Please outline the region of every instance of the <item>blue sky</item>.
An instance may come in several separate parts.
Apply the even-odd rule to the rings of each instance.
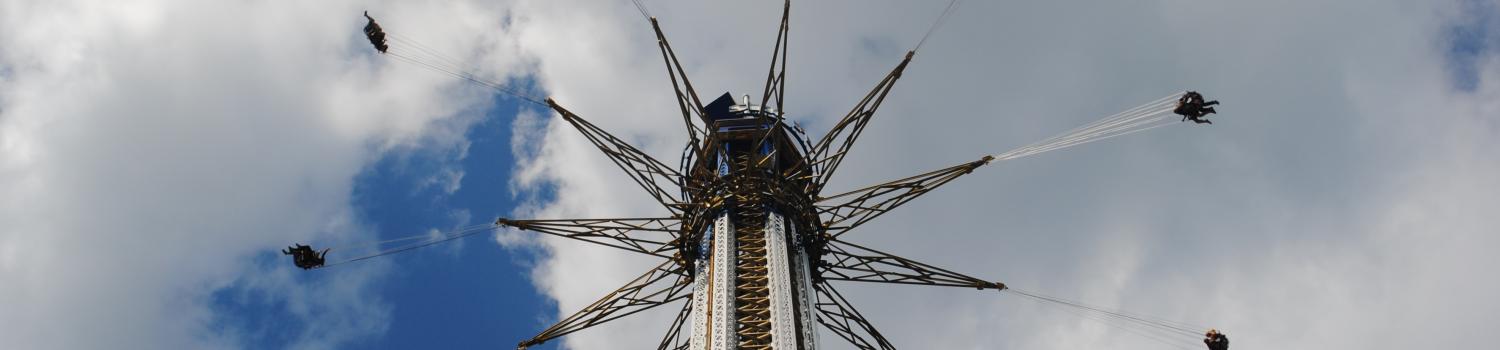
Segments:
[[[1463,14],[1452,21],[1447,30],[1448,41],[1447,48],[1448,64],[1456,88],[1467,91],[1472,91],[1478,86],[1481,66],[1484,60],[1488,59],[1500,44],[1500,29],[1496,29],[1499,10],[1493,2],[1479,1],[1462,1],[1461,10]]]
[[[481,234],[458,241],[381,258],[395,265],[376,285],[381,301],[391,305],[390,324],[385,332],[347,343],[342,347],[370,349],[463,348],[506,348],[540,330],[548,316],[548,301],[529,283],[527,267],[538,252],[525,249],[506,249],[490,243],[491,234]],[[536,106],[515,103],[515,99],[501,95],[481,120],[470,125],[464,137],[469,142],[463,152],[444,150],[388,153],[359,174],[354,182],[353,207],[378,235],[367,239],[384,240],[489,222],[510,212],[517,205],[509,185],[515,162],[511,153],[510,132],[515,111]],[[302,326],[284,305],[275,304],[253,289],[230,287],[215,292],[214,304],[222,322],[234,327],[267,328],[246,345],[251,348],[283,348],[295,344],[296,328]],[[464,173],[456,190],[449,192],[441,185],[433,185],[431,179],[456,169]],[[327,275],[341,273],[338,268],[304,272],[299,281],[314,286],[328,282]],[[284,265],[290,263],[283,255],[269,253],[256,263]],[[347,254],[330,253],[330,261],[352,258]]]
[[[421,2],[292,2],[148,0],[0,0],[0,311],[0,338],[21,349],[510,348],[651,265],[652,261],[586,245],[506,231],[315,272],[296,270],[277,250],[295,242],[336,247],[490,222],[496,216],[554,218],[658,215],[659,209],[574,131],[542,110],[462,81],[371,53],[359,34],[361,10],[371,10],[391,32],[450,55],[482,77],[557,98],[563,105],[658,157],[674,161],[684,140],[650,29],[628,1],[548,0]],[[1044,293],[1227,329],[1238,346],[1269,349],[1483,347],[1500,310],[1500,281],[1471,278],[1500,263],[1494,213],[1500,206],[1500,127],[1500,33],[1494,0],[1225,1],[1159,0],[1142,2],[968,2],[925,44],[832,185],[838,191],[1005,151],[1174,91],[1194,89],[1225,102],[1212,127],[1172,127],[986,167],[861,229],[856,242]],[[841,290],[899,347],[982,349],[1158,349],[1160,344],[1023,300],[949,289],[850,287]],[[793,3],[788,113],[817,137],[916,42],[942,6],[900,1],[851,8],[848,2]],[[758,91],[780,7],[751,2],[673,3],[648,0],[701,93]],[[659,338],[665,315],[647,312],[538,347],[584,349],[636,348]]]
[[[484,238],[472,237],[455,249],[440,246],[388,257],[396,266],[379,284],[383,299],[392,306],[390,329],[377,336],[344,344],[350,348],[476,348],[507,347],[548,325],[551,299],[537,293],[527,274],[538,252],[529,248],[511,249],[488,244]],[[516,168],[510,140],[516,109],[532,107],[498,95],[496,104],[486,111],[482,120],[470,126],[464,138],[470,142],[464,152],[421,151],[389,153],[357,176],[352,204],[383,239],[403,237],[411,233],[473,224],[511,213],[518,204],[508,185]],[[1451,40],[1445,47],[1453,88],[1471,92],[1477,87],[1481,66],[1494,44],[1493,16],[1484,15],[1491,4],[1474,1],[1464,3],[1467,14],[1448,25]],[[245,291],[230,288],[220,291],[216,303],[225,313],[225,322],[293,327],[297,324],[270,322],[285,308],[228,297]],[[283,328],[266,330],[267,336],[249,344],[253,348],[285,347],[293,341],[276,335],[295,334]],[[456,168],[464,174],[456,191],[449,193],[431,183],[433,177]],[[863,38],[860,45],[873,54],[898,52],[893,41]],[[306,279],[317,280],[324,273],[338,273],[338,270],[311,272]],[[554,341],[537,349],[554,349],[560,342]],[[264,263],[286,263],[279,258]],[[533,85],[527,81],[516,81],[518,85]],[[1337,180],[1323,185],[1337,187]]]
[[[545,301],[530,284],[524,266],[534,255],[530,251],[501,249],[488,242],[488,234],[465,239],[458,250],[436,247],[390,257],[399,267],[382,289],[394,307],[390,332],[365,344],[350,344],[354,347],[400,349],[423,348],[487,348],[512,346],[510,339],[522,339],[545,313]],[[422,155],[386,157],[360,175],[355,192],[355,207],[384,233],[407,233],[484,223],[509,212],[515,206],[508,185],[514,162],[510,154],[510,130],[513,112],[521,107],[508,98],[500,98],[498,104],[486,113],[485,119],[469,128],[466,139],[472,142],[460,163],[465,176],[458,190],[448,195],[435,186],[421,187],[422,180],[439,170],[433,164],[448,164],[452,159],[431,159]],[[454,220],[454,212],[465,212],[461,221]]]

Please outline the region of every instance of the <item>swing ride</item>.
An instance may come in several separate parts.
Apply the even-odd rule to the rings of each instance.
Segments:
[[[434,245],[506,227],[596,244],[660,258],[660,264],[517,346],[523,349],[649,309],[681,302],[681,307],[657,347],[661,349],[818,349],[818,324],[861,350],[895,348],[838,290],[835,283],[860,282],[970,288],[1002,292],[1061,307],[1080,316],[1116,325],[1149,339],[1182,349],[1185,339],[1201,337],[1210,350],[1228,349],[1227,335],[1213,329],[1063,299],[945,269],[855,243],[849,232],[900,206],[991,163],[1012,160],[1186,122],[1204,123],[1218,101],[1207,101],[1198,92],[1173,93],[1032,144],[939,169],[842,193],[823,192],[830,180],[927,38],[954,13],[958,0],[952,0],[918,43],[824,135],[814,139],[785,119],[784,108],[790,0],[785,2],[769,69],[757,102],[747,94],[737,101],[728,91],[704,105],[657,20],[639,0],[633,2],[654,30],[687,135],[683,158],[675,168],[628,144],[550,98],[538,98],[472,74],[455,60],[410,38],[388,33],[366,12],[364,32],[376,54],[469,81],[524,102],[547,108],[582,134],[667,211],[659,217],[519,220],[506,218],[437,235],[419,235],[370,243],[371,254],[342,256],[350,247],[317,250],[300,244],[285,252],[303,269],[323,269]],[[324,262],[329,251],[341,260]]]

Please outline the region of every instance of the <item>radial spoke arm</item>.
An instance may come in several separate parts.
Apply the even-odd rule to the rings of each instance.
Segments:
[[[889,73],[841,120],[821,139],[815,144],[809,155],[818,171],[809,193],[818,193],[828,181],[860,135],[912,58],[915,52],[908,52],[901,62]]]
[[[775,121],[770,132],[764,133],[754,146],[758,149],[774,135],[783,135],[784,108],[786,61],[790,8],[791,1],[784,1],[783,15],[779,26],[770,66],[768,71],[760,105],[764,111],[773,111]],[[776,102],[774,107],[769,105],[772,101]],[[764,159],[772,159],[768,157]]]
[[[654,198],[675,214],[681,214],[684,204],[674,193],[663,188],[663,183],[682,186],[684,178],[680,173],[663,163],[562,107],[550,98],[547,101],[550,107],[559,113],[568,122],[581,132],[592,143]]]
[[[675,99],[680,109],[690,142],[690,147],[696,150],[700,148],[701,139],[699,135],[702,131],[692,122],[692,115],[697,114],[701,117],[703,113],[703,105],[681,65],[657,20],[653,17],[650,21],[658,41],[658,45],[664,60],[674,91]]]
[[[658,347],[658,350],[678,350],[685,349],[691,344],[683,338],[682,333],[684,326],[690,318],[691,308],[694,303],[686,302],[683,306],[682,310],[678,313],[672,324],[669,326],[668,331],[664,336]]]
[[[671,244],[681,225],[681,220],[673,218],[632,218],[610,219],[569,219],[547,220],[516,220],[501,218],[495,224],[561,237],[574,239],[640,253],[673,259],[672,251],[676,250],[676,245]]]
[[[585,308],[553,325],[531,339],[521,342],[517,348],[519,350],[601,324],[691,296],[691,284],[685,274],[674,262],[669,261],[663,263]]]
[[[969,287],[979,289],[1006,289],[1005,284],[981,279],[850,243],[835,240],[829,242],[826,247],[827,254],[819,269],[820,276],[827,280],[956,287]]]
[[[839,293],[829,284],[825,281],[814,284],[814,289],[817,294],[818,300],[814,305],[818,313],[817,321],[832,332],[860,349],[869,350],[895,350],[894,346],[889,343],[880,332]]]
[[[766,106],[775,96],[776,111],[781,111],[783,106],[786,59],[788,40],[790,5],[790,0],[786,0],[784,6],[783,15],[780,24],[770,66],[762,96],[762,106]]]
[[[818,198],[818,212],[824,219],[827,235],[835,238],[860,225],[865,223],[934,189],[989,163],[994,157],[987,156],[978,160],[957,165],[828,197]]]

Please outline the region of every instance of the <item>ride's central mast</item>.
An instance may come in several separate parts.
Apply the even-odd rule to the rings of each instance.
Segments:
[[[1153,129],[1172,123],[1170,113],[1204,125],[1217,104],[1192,91],[1167,96],[1041,141],[992,156],[838,194],[824,194],[825,188],[926,38],[953,12],[958,0],[952,0],[918,43],[822,137],[813,142],[800,127],[789,127],[782,112],[784,106],[790,1],[786,1],[761,99],[756,104],[747,94],[739,103],[727,92],[707,105],[703,104],[657,21],[639,0],[633,0],[654,29],[686,131],[688,142],[678,167],[669,166],[549,99],[544,101],[469,74],[426,61],[402,47],[388,47],[383,30],[367,13],[366,37],[379,53],[495,89],[524,101],[547,106],[578,131],[671,214],[662,217],[529,220],[498,219],[495,224],[622,249],[659,258],[665,261],[517,346],[522,349],[656,307],[686,300],[658,345],[657,349],[744,349],[811,350],[819,346],[814,323],[860,349],[890,350],[895,348],[830,282],[860,282],[1008,290],[1002,283],[983,280],[852,243],[844,237],[854,229],[984,165]],[[484,225],[457,230],[435,238],[325,265],[323,255],[307,245],[284,250],[299,268],[314,269],[393,254],[491,230]],[[1162,322],[1025,291],[1011,290],[1015,294],[1194,338],[1198,332],[1180,323]],[[1205,340],[1211,348],[1227,348],[1227,338],[1212,329]],[[427,234],[383,242],[407,241]]]
[[[672,214],[668,217],[546,220],[498,220],[496,224],[663,257],[666,261],[517,346],[521,349],[652,308],[687,299],[657,349],[738,349],[815,350],[818,344],[816,324],[861,349],[895,349],[829,282],[845,281],[994,289],[1005,289],[1003,284],[982,280],[843,241],[839,236],[995,159],[988,157],[840,194],[822,195],[823,190],[914,55],[910,51],[822,138],[810,141],[800,127],[789,126],[783,115],[789,5],[787,0],[759,104],[747,95],[738,103],[729,92],[704,105],[654,17],[650,18],[689,140],[679,167],[668,166],[549,99],[545,102]]]
[[[747,97],[742,104],[735,105],[729,93],[705,107],[704,122],[709,129],[701,153],[708,156],[692,161],[691,169],[707,170],[692,173],[704,187],[696,194],[706,206],[696,212],[702,229],[684,236],[685,248],[695,275],[691,308],[692,320],[690,349],[816,349],[810,295],[812,265],[805,250],[815,241],[811,235],[817,215],[806,191],[810,186],[810,169],[803,155],[805,142],[784,125],[776,111],[751,104]]]

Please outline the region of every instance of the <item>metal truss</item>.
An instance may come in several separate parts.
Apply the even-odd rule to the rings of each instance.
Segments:
[[[691,343],[682,337],[682,331],[685,325],[690,318],[692,302],[685,302],[683,307],[669,327],[667,332],[659,344],[658,350],[680,350],[687,349]]]
[[[674,184],[680,187],[685,185],[683,176],[677,171],[566,109],[549,98],[547,101],[550,107],[562,115],[562,117],[582,133],[602,152],[654,198],[674,214],[682,214],[684,205],[682,199],[662,187],[661,183]]]
[[[665,258],[674,258],[673,254],[678,248],[674,241],[683,221],[675,218],[633,218],[587,219],[523,220],[500,218],[495,223],[499,225],[592,243]]]
[[[815,179],[806,193],[818,194],[826,184],[858,138],[912,58],[915,52],[909,51],[898,65],[890,72],[842,119],[821,139],[813,147],[809,153],[810,162],[816,169]],[[829,151],[836,143],[838,148]]]
[[[819,300],[813,305],[817,312],[817,321],[832,332],[860,349],[871,350],[894,350],[895,348],[883,335],[839,293],[825,281],[814,283],[814,289]]]
[[[674,262],[668,261],[661,264],[585,308],[562,320],[530,339],[519,343],[517,349],[522,350],[568,334],[689,297],[691,293],[691,283],[685,272]]]
[[[785,1],[783,14],[780,24],[770,66],[766,80],[765,87],[761,96],[763,97],[761,105],[766,107],[775,95],[776,111],[781,112],[784,101],[784,86],[789,27],[790,0]]]
[[[846,242],[831,240],[826,245],[826,260],[817,263],[818,281],[813,285],[819,299],[814,306],[818,313],[818,321],[834,333],[860,349],[891,350],[895,349],[862,314],[857,311],[829,282],[834,281],[845,281],[975,288],[1003,290],[1007,287],[1003,283],[987,281],[920,262]]]
[[[823,279],[829,280],[956,287],[970,287],[982,290],[987,289],[1002,290],[1006,288],[1005,284],[981,279],[850,243],[836,240],[828,242],[826,259],[820,264],[819,273]]]
[[[764,133],[754,146],[759,149],[772,135],[781,135],[784,122],[784,90],[786,59],[789,29],[790,0],[785,0],[783,14],[779,27],[776,41],[762,96],[761,106],[763,111],[775,111],[775,121],[772,125],[772,131]],[[774,99],[776,106],[772,109],[768,104]],[[780,152],[779,148],[772,152]],[[769,156],[764,159],[774,159]]]
[[[656,18],[650,18],[689,140],[679,169],[670,167],[548,99],[547,103],[632,179],[673,214],[665,218],[530,220],[498,219],[497,224],[669,259],[647,272],[517,346],[521,349],[692,296],[695,265],[705,230],[715,215],[728,212],[735,231],[731,305],[737,348],[763,349],[772,346],[768,249],[787,249],[781,246],[768,246],[764,233],[768,212],[780,212],[797,231],[796,243],[805,250],[811,263],[813,303],[817,322],[860,349],[894,350],[893,346],[829,281],[848,281],[1004,290],[1005,286],[839,240],[839,236],[994,160],[989,157],[836,195],[819,196],[915,55],[909,51],[822,139],[810,143],[799,127],[786,127],[783,119],[790,8],[790,0],[785,3],[760,103],[765,129],[739,129],[718,133],[705,114],[704,106]],[[684,303],[657,346],[659,350],[686,350],[693,335],[683,333],[693,318],[692,303]],[[721,154],[728,155],[729,142],[754,142],[728,158],[717,159],[731,170],[722,175],[709,167]]]
[[[826,233],[829,237],[836,238],[846,232],[959,177],[989,163],[994,157],[987,156],[982,159],[953,166],[828,197],[819,198],[816,202],[821,203],[843,198],[843,201],[836,204],[818,204],[818,213],[823,216]]]
[[[701,143],[700,132],[707,134],[698,128],[692,121],[692,114],[703,116],[703,104],[682,67],[656,18],[652,17],[650,21],[658,41],[658,45],[664,60],[674,91],[674,95],[681,112],[684,124],[689,137],[689,147],[696,152],[701,152]],[[698,154],[700,160],[703,154]]]

